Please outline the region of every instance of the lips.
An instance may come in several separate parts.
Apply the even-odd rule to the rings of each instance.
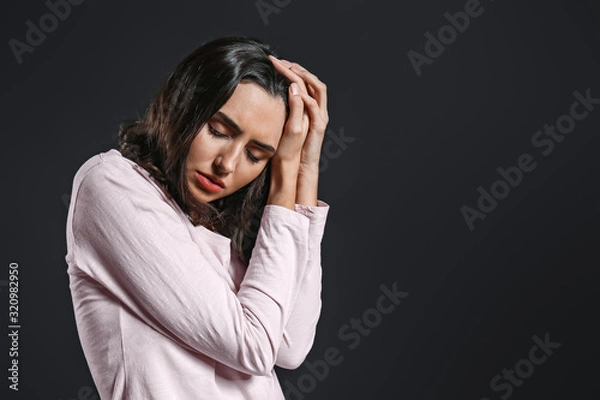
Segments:
[[[225,188],[225,185],[223,181],[211,175],[199,172],[202,175],[209,179],[210,181],[219,186],[222,188]]]
[[[206,175],[197,171],[195,173],[198,182],[202,187],[205,190],[211,193],[217,193],[221,192],[224,188],[224,183],[219,179],[209,175]]]

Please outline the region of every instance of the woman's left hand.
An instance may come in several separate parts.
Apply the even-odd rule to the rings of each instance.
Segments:
[[[300,88],[305,105],[305,111],[304,118],[308,131],[301,154],[299,174],[318,175],[321,150],[326,128],[329,121],[327,106],[327,86],[315,76],[299,64],[269,56],[278,71],[288,78],[292,82],[296,82]]]

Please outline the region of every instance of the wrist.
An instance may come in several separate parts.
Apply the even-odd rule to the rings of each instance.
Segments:
[[[318,173],[303,173],[298,176],[296,191],[296,203],[309,206],[317,206],[318,184]]]
[[[297,167],[290,163],[278,162],[272,166],[269,193],[267,201],[267,204],[273,204],[282,206],[292,210],[294,210],[294,204],[296,196],[296,189],[298,177]]]

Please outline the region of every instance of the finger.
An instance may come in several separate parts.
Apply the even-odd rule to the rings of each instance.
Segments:
[[[308,132],[310,125],[310,120],[309,116],[306,111],[304,111],[303,116],[303,132]]]
[[[310,120],[310,127],[315,130],[320,134],[324,134],[328,120],[322,116],[320,107],[317,101],[307,93],[300,93],[300,97],[301,97],[304,104],[304,110],[306,114]]]
[[[281,69],[280,67],[280,72],[281,72],[289,79],[299,84],[300,87],[302,91],[308,93],[308,90],[306,84],[302,78],[291,69],[291,65],[292,64],[287,61],[282,60],[278,60],[280,63]]]
[[[310,87],[313,93],[307,92],[312,95],[316,99],[320,106],[321,111],[323,115],[327,115],[327,88],[326,84],[319,80],[315,75],[310,72],[304,67],[297,63],[292,63],[286,60],[281,60],[288,68],[302,78]]]
[[[313,74],[297,63],[292,63],[286,60],[276,58],[272,56],[269,56],[273,61],[279,71],[291,80],[300,84],[305,89],[304,92],[309,94],[317,100],[322,117],[327,123],[329,119],[327,107],[327,86],[322,82]],[[308,88],[305,84],[305,81],[309,83]],[[300,76],[300,81],[296,78]],[[291,71],[294,75],[290,74]]]
[[[291,81],[297,83],[303,92],[307,92],[307,88],[305,83],[303,79],[297,74],[294,71],[290,70],[290,64],[288,61],[287,63],[270,55],[269,56],[277,70],[285,76]]]
[[[287,130],[289,131],[294,135],[299,135],[304,134],[303,123],[304,113],[305,115],[304,106],[304,102],[301,96],[302,92],[298,90],[298,94],[293,94],[293,87],[294,83],[291,83],[289,90],[289,102],[290,110],[287,123],[286,124]]]

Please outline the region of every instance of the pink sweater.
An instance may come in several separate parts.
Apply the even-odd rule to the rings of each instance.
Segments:
[[[278,205],[266,205],[248,268],[231,252],[229,239],[202,226],[194,227],[176,203],[166,197],[149,173],[114,149],[90,157],[80,168],[74,178],[66,229],[68,274],[79,338],[92,376],[102,400],[285,399],[273,366],[291,369],[299,367],[312,347],[321,310],[321,246],[329,205],[320,200],[315,207],[295,204],[295,211]]]

